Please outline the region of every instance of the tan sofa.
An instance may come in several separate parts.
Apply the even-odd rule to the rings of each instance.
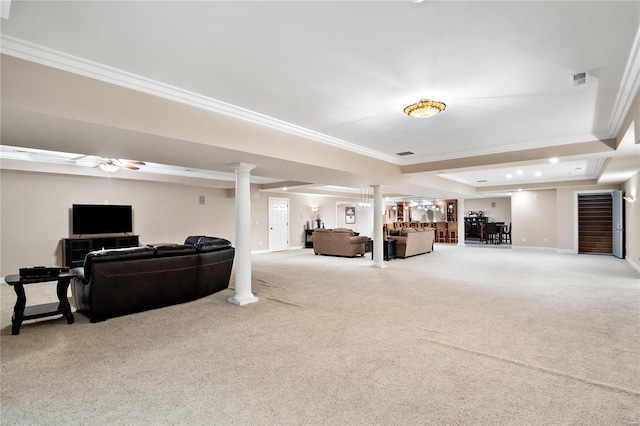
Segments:
[[[343,256],[352,257],[365,254],[365,244],[369,238],[365,236],[354,236],[354,232],[350,229],[344,228],[327,229],[321,228],[314,230],[312,237],[313,247],[316,255],[320,254],[327,255]]]
[[[434,229],[428,228],[402,228],[400,236],[389,237],[396,240],[396,257],[402,258],[430,252],[433,250],[435,235]]]

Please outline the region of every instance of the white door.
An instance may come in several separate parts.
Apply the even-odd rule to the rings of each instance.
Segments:
[[[622,258],[624,257],[624,233],[623,210],[622,191],[618,190],[612,193],[612,210],[613,240],[612,244],[613,248],[613,254],[615,257]]]
[[[288,250],[289,246],[289,199],[269,197],[269,251],[281,251]]]

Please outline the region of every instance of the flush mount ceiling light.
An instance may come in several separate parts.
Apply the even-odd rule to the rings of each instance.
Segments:
[[[433,116],[445,110],[447,106],[442,102],[423,99],[416,103],[412,104],[408,106],[404,109],[404,113],[410,116],[420,118],[424,118]]]

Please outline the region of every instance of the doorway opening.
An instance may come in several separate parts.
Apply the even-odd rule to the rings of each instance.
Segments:
[[[612,201],[610,193],[602,193],[598,194],[578,194],[578,253],[612,254]]]
[[[269,251],[284,251],[289,249],[289,198],[283,198],[269,197]]]

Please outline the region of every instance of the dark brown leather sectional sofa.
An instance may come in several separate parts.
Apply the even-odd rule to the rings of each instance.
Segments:
[[[77,310],[89,318],[92,323],[119,316],[191,301],[228,288],[234,258],[235,250],[229,241],[224,239],[204,236],[191,236],[186,239],[185,244],[164,244],[152,246],[105,250],[90,252],[85,258],[84,267],[72,270],[78,276],[72,280],[72,294]]]

